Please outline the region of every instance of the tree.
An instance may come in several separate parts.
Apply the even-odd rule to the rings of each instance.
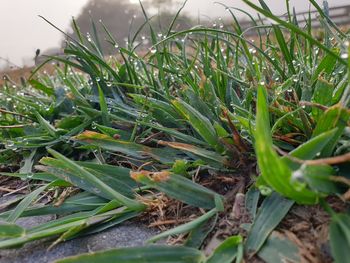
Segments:
[[[159,9],[165,5],[170,6],[172,6],[175,2],[179,2],[176,0],[148,0],[147,2],[151,5],[157,7]]]
[[[133,36],[140,27],[145,21],[141,8],[138,4],[131,4],[129,0],[90,0],[76,19],[76,21],[80,29],[83,34],[90,34],[93,39],[91,19],[98,25],[100,24],[96,21],[102,20],[105,25],[115,38],[120,46],[124,46],[129,36]],[[173,18],[174,14],[168,11],[159,11],[159,14],[151,20],[152,25],[156,31],[164,31],[171,22]],[[105,42],[106,34],[101,25],[98,28],[98,36],[105,54],[112,54],[116,50],[106,40]],[[178,18],[178,23],[174,26],[178,30],[191,26],[192,22],[190,18],[184,15],[183,15]],[[160,0],[148,0],[144,3],[146,8],[151,8],[152,5],[160,7],[170,1]],[[147,39],[142,39],[142,35],[149,36],[149,26],[144,26],[143,30],[139,36],[138,40],[147,43]],[[76,38],[73,32],[70,32],[69,35]],[[178,0],[170,0],[171,3],[175,3]]]

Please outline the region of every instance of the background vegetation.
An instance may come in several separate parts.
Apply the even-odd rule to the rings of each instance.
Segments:
[[[3,164],[2,175],[6,178],[19,178],[30,182],[32,187],[29,193],[8,204],[9,210],[0,215],[7,222],[0,225],[0,248],[12,248],[41,238],[56,237],[53,245],[83,235],[99,232],[133,218],[144,219],[158,223],[171,220],[179,224],[152,238],[149,244],[170,236],[176,236],[181,245],[119,249],[74,257],[59,262],[187,262],[260,262],[323,262],[327,261],[346,262],[350,244],[350,231],[348,207],[349,193],[349,83],[349,33],[339,28],[329,19],[327,7],[322,8],[313,0],[309,1],[318,11],[322,27],[316,40],[310,18],[305,18],[305,25],[299,24],[290,6],[287,21],[274,15],[262,0],[258,6],[247,0],[243,1],[268,20],[267,25],[250,17],[260,33],[255,39],[247,38],[236,17],[232,8],[225,7],[232,16],[231,28],[198,26],[183,30],[174,27],[178,14],[162,32],[154,28],[146,11],[142,9],[152,46],[145,55],[135,52],[135,44],[141,35],[140,31],[130,35],[127,47],[119,46],[112,33],[105,28],[105,37],[119,56],[106,57],[93,19],[91,34],[85,35],[73,20],[76,39],[67,36],[65,57],[49,58],[61,62],[54,76],[40,75],[18,84],[7,81],[2,89],[0,126],[2,142],[0,159]],[[15,224],[18,218],[56,213],[57,219],[30,229],[24,229]],[[51,196],[51,202],[41,203],[43,196]]]

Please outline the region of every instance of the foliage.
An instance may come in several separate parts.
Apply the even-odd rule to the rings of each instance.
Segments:
[[[116,47],[130,46],[132,41],[132,49],[137,47],[142,51],[147,50],[151,44],[149,25],[146,24],[141,10],[137,4],[133,4],[126,0],[90,0],[77,17],[75,23],[71,23],[71,29],[68,33],[69,36],[78,39],[79,37],[74,28],[78,26],[80,32],[89,36],[87,40],[95,41],[99,46],[103,55],[116,55]],[[173,4],[168,1],[145,1],[145,8],[158,12],[150,18],[149,22],[154,30],[159,34],[165,30],[163,26],[171,23],[175,12],[169,7]],[[182,13],[177,20],[174,29],[177,30],[183,30],[193,24],[192,18]],[[138,38],[133,41],[133,34],[138,33]],[[109,33],[106,34],[106,28],[108,28]],[[65,46],[65,41],[61,44]],[[113,40],[109,39],[112,35]],[[111,45],[111,42],[117,42]],[[162,7],[166,5],[166,9]]]
[[[241,28],[233,9],[226,7],[233,19],[233,24],[223,28],[196,27],[179,31],[173,29],[179,12],[160,35],[150,22],[144,7],[142,10],[149,34],[152,47],[146,55],[135,53],[134,45],[141,34],[138,30],[130,37],[128,47],[115,47],[117,43],[106,28],[107,39],[118,52],[116,56],[106,58],[98,34],[85,36],[73,20],[76,40],[68,36],[65,57],[53,58],[65,66],[57,67],[55,76],[33,74],[31,80],[15,86],[9,79],[1,90],[0,136],[2,144],[0,151],[0,161],[14,172],[1,174],[43,184],[19,201],[16,207],[0,214],[7,223],[0,225],[0,248],[16,247],[31,241],[48,237],[57,237],[55,244],[80,235],[96,233],[138,216],[158,200],[160,192],[200,211],[197,218],[154,237],[151,241],[180,234],[188,234],[183,247],[149,247],[115,250],[65,259],[60,262],[94,262],[101,259],[115,261],[128,257],[131,262],[146,262],[174,262],[174,258],[181,254],[184,258],[182,262],[216,262],[223,257],[228,262],[242,260],[244,252],[257,254],[267,262],[300,261],[297,244],[274,231],[294,203],[309,205],[320,204],[332,217],[330,228],[330,242],[334,259],[341,263],[349,249],[349,215],[346,210],[339,214],[335,213],[327,202],[328,197],[338,198],[346,206],[349,195],[348,165],[349,157],[349,109],[350,87],[349,34],[340,30],[327,16],[327,9],[320,8],[314,0],[309,2],[317,8],[325,39],[317,40],[313,36],[311,20],[300,22],[288,6],[287,21],[272,14],[267,5],[261,0],[259,6],[248,0],[243,1],[269,20],[254,21],[258,34],[254,42],[249,37],[250,29]],[[214,248],[211,255],[207,257],[200,251],[204,240],[224,213],[232,210],[223,185],[216,185],[219,173],[234,177],[256,160],[258,164],[258,174],[252,169],[244,173],[245,206],[251,222],[239,226],[249,233],[245,240],[239,235],[230,237]],[[64,190],[71,187],[79,188],[80,192],[62,200],[59,206],[48,204],[39,206],[35,203],[41,195]],[[15,225],[17,218],[56,213],[59,218],[26,231]]]

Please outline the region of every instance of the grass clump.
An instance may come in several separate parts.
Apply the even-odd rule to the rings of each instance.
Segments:
[[[149,240],[153,242],[169,236],[182,235],[182,246],[122,249],[65,259],[58,262],[95,262],[102,259],[106,262],[142,262],[187,262],[226,262],[250,260],[302,262],[307,259],[322,260],[324,255],[306,249],[295,240],[302,238],[287,222],[299,223],[291,217],[290,209],[320,206],[328,215],[323,223],[330,224],[331,257],[337,262],[346,262],[346,254],[350,246],[348,203],[349,122],[349,34],[338,28],[314,0],[309,1],[319,11],[323,37],[320,41],[314,38],[310,19],[300,26],[293,12],[288,11],[287,22],[274,15],[262,0],[259,6],[245,0],[246,4],[268,19],[268,25],[256,20],[254,29],[242,29],[231,7],[226,7],[233,19],[232,25],[218,29],[199,26],[179,32],[172,30],[178,15],[162,35],[154,31],[145,10],[145,25],[150,27],[152,48],[143,56],[131,42],[126,49],[120,47],[105,28],[110,43],[116,47],[116,57],[104,58],[98,40],[93,36],[84,37],[74,22],[78,40],[68,38],[64,57],[53,58],[61,63],[54,76],[38,75],[16,87],[8,79],[2,89],[0,126],[2,143],[0,160],[5,165],[1,175],[40,183],[40,187],[18,200],[18,205],[0,215],[7,222],[0,225],[0,248],[8,248],[46,237],[57,237],[54,245],[68,239],[105,230],[132,218],[152,216],[156,226],[169,215],[169,206],[183,204],[183,223]],[[57,213],[58,219],[28,230],[22,229],[15,224],[17,218]],[[35,201],[43,194],[53,196],[53,202],[41,205]],[[258,31],[255,41],[245,36],[251,30]],[[198,215],[192,221],[185,217],[190,213]],[[161,206],[161,214],[155,212]]]

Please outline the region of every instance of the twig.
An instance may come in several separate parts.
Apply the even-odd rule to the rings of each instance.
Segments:
[[[14,194],[23,190],[29,187],[28,186],[28,185],[25,186],[18,189],[14,190],[13,191],[3,195],[4,197],[7,196]]]
[[[0,126],[0,129],[12,129],[19,128],[23,128],[27,126],[29,126],[32,124],[23,124],[19,125],[10,125]]]
[[[321,110],[325,111],[329,109],[328,107],[321,104],[312,102],[304,101],[300,101],[299,105],[300,104],[302,106],[308,106],[315,107]]]
[[[10,64],[15,67],[19,69],[23,68],[19,66],[8,59],[6,58],[0,57],[0,60],[2,60],[9,64]]]
[[[0,113],[10,114],[12,115],[19,116],[25,118],[32,119],[28,116],[22,115],[22,114],[10,111],[3,109],[0,108]]]
[[[143,144],[147,143],[151,140],[157,137],[158,137],[158,136],[163,134],[163,132],[158,132],[153,134],[152,134],[148,137],[142,140],[140,143]]]
[[[347,185],[350,186],[350,179],[344,177],[338,176],[331,176],[330,179],[335,182],[339,182]]]
[[[0,191],[7,192],[11,193],[12,192],[16,190],[14,190],[9,188],[1,187],[0,185]]]
[[[277,151],[279,153],[285,157],[295,162],[300,164],[311,165],[333,165],[350,161],[350,153],[338,156],[313,160],[302,160],[298,158],[291,156],[287,153],[283,151],[277,147],[274,147]]]
[[[154,227],[166,225],[171,225],[179,223],[183,223],[191,221],[191,219],[187,219],[189,218],[185,219],[177,219],[161,221],[158,221],[150,224],[149,227]]]
[[[153,161],[148,161],[150,162],[143,163],[140,167],[139,166],[137,170],[138,172],[142,170],[142,168],[153,163]]]
[[[341,163],[344,163],[350,161],[350,153],[349,153],[342,155],[333,157],[320,159],[314,160],[308,160],[303,162],[307,165],[322,165],[326,164],[329,165],[333,165]]]

